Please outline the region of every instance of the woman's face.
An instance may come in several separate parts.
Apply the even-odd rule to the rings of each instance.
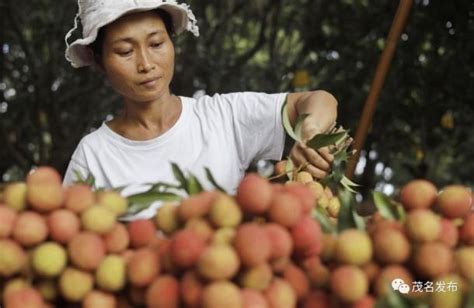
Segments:
[[[113,88],[124,97],[126,101],[135,102],[150,102],[170,93],[169,87],[174,71],[174,58],[175,54],[173,43],[167,32],[161,17],[152,11],[148,11],[124,16],[106,27],[104,39],[102,59],[102,66]]]

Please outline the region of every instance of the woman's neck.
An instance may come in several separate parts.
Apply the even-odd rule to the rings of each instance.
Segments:
[[[181,100],[172,94],[155,101],[147,103],[125,102],[124,108],[118,116],[107,124],[110,128],[124,137],[135,140],[147,140],[161,135],[170,129],[177,121],[181,113],[182,107]]]

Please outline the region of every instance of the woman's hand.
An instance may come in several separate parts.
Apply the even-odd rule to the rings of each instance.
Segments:
[[[334,157],[330,152],[328,147],[321,148],[317,150],[315,150],[307,146],[304,144],[317,134],[324,133],[317,124],[317,121],[310,115],[305,118],[302,124],[301,130],[302,142],[296,142],[290,153],[290,157],[296,168],[302,166],[302,170],[309,172],[315,179],[322,179],[328,175],[331,170],[331,168]]]
[[[305,143],[317,134],[330,132],[335,126],[337,115],[337,100],[328,92],[321,90],[316,91],[290,93],[287,98],[287,110],[291,125],[295,126],[298,116],[306,114],[307,115],[302,124],[301,129],[301,142],[297,142],[293,147],[290,153],[290,157],[295,165],[295,167],[300,167],[312,174],[315,179],[323,179],[331,170],[332,163],[334,158],[327,147],[314,150],[306,146]]]

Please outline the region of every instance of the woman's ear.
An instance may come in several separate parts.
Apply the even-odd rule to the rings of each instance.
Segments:
[[[94,58],[95,68],[99,70],[100,72],[105,73],[105,70],[103,64],[102,59],[100,55],[94,55]]]

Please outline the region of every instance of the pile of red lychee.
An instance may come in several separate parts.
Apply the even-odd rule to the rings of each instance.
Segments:
[[[378,301],[394,292],[410,305],[421,304],[431,307],[465,307],[470,289],[474,283],[474,215],[471,189],[461,185],[449,185],[439,191],[434,184],[426,180],[412,180],[402,187],[398,198],[405,212],[405,217],[399,220],[386,219],[378,212],[369,218],[366,230],[348,229],[336,235],[324,234],[318,285],[331,292],[329,293],[317,290],[319,301],[322,297],[327,304],[314,307],[334,307],[333,294],[347,302],[352,302],[355,307],[372,307]],[[393,283],[396,279],[401,279],[406,286],[406,290],[396,290]],[[382,306],[387,306],[389,302],[383,302]]]
[[[249,174],[242,180],[234,197],[216,191],[202,193],[183,200],[178,206],[166,205],[159,209],[155,220],[159,229],[168,236],[162,242],[160,256],[162,266],[161,273],[176,285],[173,304],[180,303],[184,307],[296,307],[298,303],[304,304],[310,291],[310,281],[306,271],[313,267],[309,260],[317,259],[322,247],[322,233],[318,222],[310,216],[315,200],[313,191],[304,185],[296,183],[289,185],[273,184],[254,174]],[[156,286],[154,281],[145,296],[148,305],[162,308],[164,298],[157,295],[163,292],[165,285]],[[168,303],[169,307],[176,307]]]
[[[101,191],[93,192],[90,187],[84,184],[76,184],[64,189],[59,173],[49,167],[40,167],[28,175],[25,182],[8,184],[2,194],[0,205],[0,283],[1,307],[66,307],[74,303],[81,304],[85,307],[116,307],[117,300],[113,293],[122,291],[131,280],[134,261],[132,257],[134,251],[149,244],[141,234],[145,224],[153,236],[148,241],[155,240],[154,232],[156,228],[152,222],[139,222],[125,225],[117,221],[117,217],[125,213],[128,207],[128,200],[115,191]]]
[[[60,175],[53,168],[41,167],[28,175],[26,181],[7,185],[3,192],[0,207],[0,284],[2,307],[34,307],[78,305],[84,307],[135,307],[139,306],[158,307],[247,307],[253,303],[278,307],[294,307],[298,301],[303,301],[309,289],[307,278],[297,262],[317,256],[321,249],[321,231],[318,223],[310,217],[314,199],[313,191],[301,184],[289,185],[274,185],[255,175],[250,175],[243,180],[235,197],[215,191],[202,193],[190,197],[177,204],[164,204],[153,219],[140,219],[124,224],[116,219],[127,211],[128,201],[115,191],[92,191],[88,185],[76,184],[66,188],[62,187]]]
[[[440,193],[431,182],[420,180],[412,181],[401,189],[400,200],[407,212],[404,221],[389,220],[377,214],[368,220],[367,230],[347,229],[338,234],[324,234],[312,214],[316,207],[321,207],[321,196],[335,198],[330,190],[320,187],[303,174],[293,182],[284,184],[271,183],[255,174],[248,174],[239,185],[235,196],[216,191],[207,191],[189,197],[178,203],[164,203],[152,219],[141,219],[126,223],[116,220],[128,210],[128,200],[115,191],[92,191],[88,185],[76,184],[63,189],[59,175],[53,168],[41,167],[28,175],[26,181],[7,185],[2,194],[0,205],[0,307],[146,307],[263,308],[372,307],[389,292],[393,279],[401,279],[410,286],[417,280],[424,282],[455,282],[458,290],[450,292],[410,292],[402,296],[426,301],[434,307],[458,307],[465,301],[468,285],[474,281],[474,215],[472,211],[472,195],[468,188],[457,185],[445,187]]]
[[[323,234],[322,250],[318,258],[312,262],[318,264],[315,270],[306,270],[312,289],[308,296],[308,307],[375,307],[376,302],[380,307],[402,307],[386,299],[394,294],[403,300],[407,307],[419,305],[429,307],[467,307],[469,295],[474,285],[474,213],[472,193],[470,189],[461,185],[449,185],[439,191],[434,184],[426,180],[412,180],[402,187],[398,197],[406,216],[399,220],[385,218],[378,212],[368,218],[366,230],[346,229],[338,234]],[[407,289],[396,289],[396,280],[401,280]]]

